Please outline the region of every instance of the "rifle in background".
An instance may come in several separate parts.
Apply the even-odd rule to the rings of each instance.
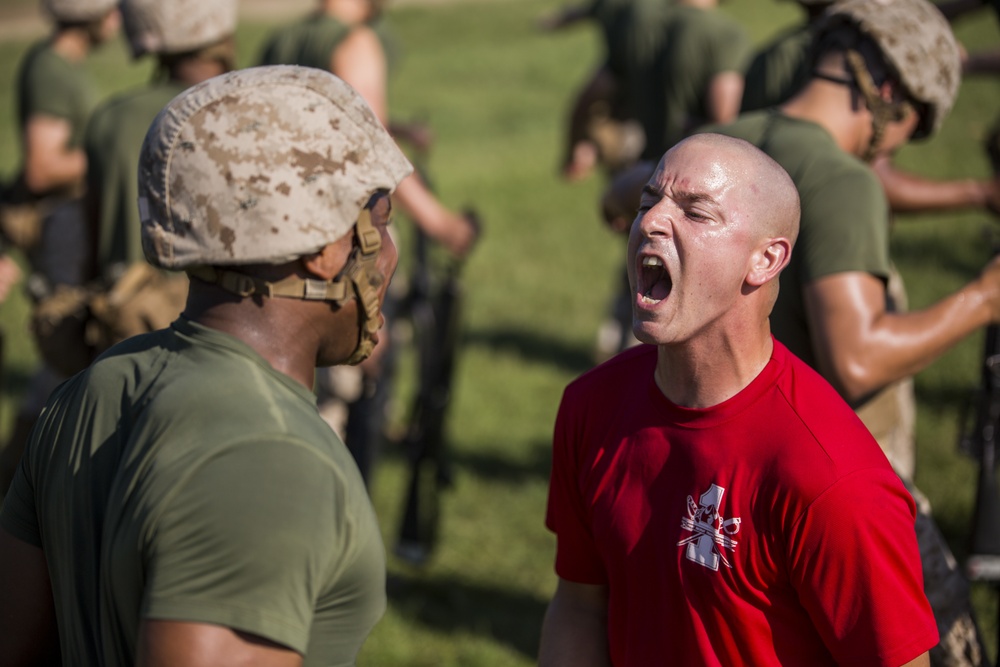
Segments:
[[[445,434],[445,420],[451,397],[451,389],[460,335],[462,288],[459,279],[462,263],[453,259],[435,285],[427,254],[428,238],[418,231],[416,241],[416,264],[412,280],[409,307],[417,348],[418,370],[418,384],[403,445],[410,463],[410,476],[395,552],[401,558],[417,565],[424,563],[436,545],[440,515],[439,510],[441,493],[452,485],[452,475]],[[478,228],[478,215],[468,210],[465,214]]]
[[[971,430],[964,430],[959,443],[960,450],[978,460],[979,468],[973,520],[965,572],[971,581],[991,582],[1000,592],[1000,483],[997,478],[997,451],[1000,434],[1000,325],[991,325],[986,330],[982,365],[980,371],[980,388],[977,394],[975,415]],[[1000,174],[1000,126],[985,139],[984,147],[995,174]],[[1000,642],[1000,627],[998,627],[998,642]],[[1000,666],[1000,654],[996,663]]]

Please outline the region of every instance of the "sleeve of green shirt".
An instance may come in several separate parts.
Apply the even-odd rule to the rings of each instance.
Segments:
[[[81,106],[84,102],[81,98],[79,90],[81,84],[72,78],[72,72],[67,64],[59,61],[59,57],[49,51],[43,51],[36,56],[28,66],[25,76],[21,94],[24,98],[22,105],[26,118],[36,115],[46,115],[71,120],[79,115]]]
[[[315,603],[344,560],[350,558],[354,525],[345,511],[344,489],[337,470],[307,447],[294,441],[274,439],[267,441],[240,442],[204,463],[174,490],[157,517],[152,519],[143,548],[148,578],[142,617],[217,624],[258,635],[305,654]]]
[[[751,42],[745,30],[739,24],[727,20],[720,23],[718,29],[713,32],[712,49],[712,59],[715,74],[732,71],[743,73],[747,66],[752,53]]]

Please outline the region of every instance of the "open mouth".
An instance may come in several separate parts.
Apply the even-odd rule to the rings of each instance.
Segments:
[[[653,256],[647,256],[642,258],[641,267],[641,277],[640,284],[642,289],[640,299],[642,303],[653,305],[658,303],[667,297],[672,289],[672,281],[669,272],[660,258]]]

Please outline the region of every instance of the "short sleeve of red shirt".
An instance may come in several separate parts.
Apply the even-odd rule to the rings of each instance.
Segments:
[[[914,528],[915,508],[912,498],[892,471],[882,469],[864,469],[844,477],[816,499],[795,525],[788,543],[790,576],[803,604],[827,646],[839,664],[864,665],[896,665],[906,663],[938,643],[938,634],[928,602],[924,594],[919,555]]]
[[[590,528],[589,513],[582,500],[582,494],[579,486],[581,475],[577,434],[573,432],[573,424],[580,423],[571,416],[573,409],[568,390],[564,394],[556,420],[553,444],[553,457],[546,520],[546,526],[557,535],[556,572],[561,578],[578,583],[601,585],[608,583],[603,562],[598,553]]]

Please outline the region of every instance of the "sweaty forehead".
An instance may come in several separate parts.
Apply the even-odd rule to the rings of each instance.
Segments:
[[[690,194],[703,194],[718,198],[739,190],[746,186],[749,181],[746,160],[739,152],[705,143],[691,142],[684,142],[665,154],[649,183],[656,190],[664,192],[668,189],[681,191]]]

